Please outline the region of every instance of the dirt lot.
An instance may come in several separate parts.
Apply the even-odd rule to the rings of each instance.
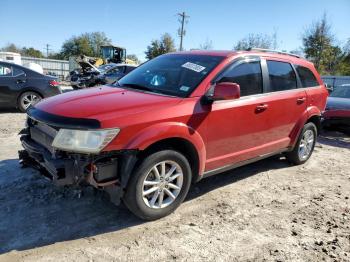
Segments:
[[[145,223],[136,218],[125,209],[106,202],[101,194],[96,194],[91,190],[85,190],[81,198],[76,191],[54,187],[51,183],[45,180],[35,171],[28,169],[21,169],[18,164],[17,151],[20,147],[17,134],[23,124],[24,114],[7,112],[0,115],[0,261],[117,261],[121,260],[142,261],[176,260],[183,261],[197,261],[201,260],[218,261],[263,261],[350,261],[350,139],[335,133],[329,133],[320,138],[311,160],[303,166],[291,166],[282,158],[272,158],[207,179],[194,186],[186,202],[173,214],[161,220]]]

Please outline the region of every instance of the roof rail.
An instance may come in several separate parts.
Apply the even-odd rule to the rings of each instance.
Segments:
[[[274,53],[286,55],[293,56],[299,58],[303,58],[302,56],[295,54],[281,51],[277,50],[270,49],[258,48],[248,48],[247,51],[257,51],[261,52]]]

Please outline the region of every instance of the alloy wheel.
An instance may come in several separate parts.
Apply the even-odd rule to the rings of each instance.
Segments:
[[[180,166],[180,165],[173,161],[167,160],[156,164],[150,169],[143,182],[142,188],[143,200],[148,207],[156,209],[163,208],[168,206],[173,203],[178,196],[180,192],[183,185],[183,177],[184,179],[183,171]]]
[[[30,92],[31,93],[27,93],[22,96],[21,103],[23,108],[27,110],[30,105],[33,105],[40,101],[42,99],[37,94]]]
[[[314,143],[315,137],[314,132],[311,130],[306,130],[303,135],[299,145],[299,152],[298,150],[299,157],[302,161],[303,160],[307,159],[310,155],[312,151]]]

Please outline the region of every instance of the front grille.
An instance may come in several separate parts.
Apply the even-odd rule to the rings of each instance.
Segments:
[[[38,122],[32,119],[31,118],[28,122],[28,127],[29,125],[31,139],[38,143],[44,147],[49,151],[54,154],[54,150],[52,146],[52,143],[58,131],[54,128],[44,123]]]

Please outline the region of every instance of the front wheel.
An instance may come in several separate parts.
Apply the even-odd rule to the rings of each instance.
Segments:
[[[153,220],[158,219],[167,215],[174,211],[184,200],[188,192],[191,182],[191,169],[187,159],[179,152],[171,150],[164,150],[152,154],[145,158],[132,176],[130,180],[123,199],[126,206],[137,216],[146,220]]]
[[[22,112],[26,112],[26,110],[30,107],[28,106],[34,105],[39,102],[42,98],[38,93],[32,91],[28,91],[26,92],[25,92],[19,97],[18,102],[18,107]]]
[[[316,125],[310,122],[306,124],[305,124],[300,134],[297,142],[293,150],[293,151],[290,152],[286,154],[287,160],[294,164],[299,165],[304,163],[310,158],[313,151],[316,143],[317,134],[317,130]]]

